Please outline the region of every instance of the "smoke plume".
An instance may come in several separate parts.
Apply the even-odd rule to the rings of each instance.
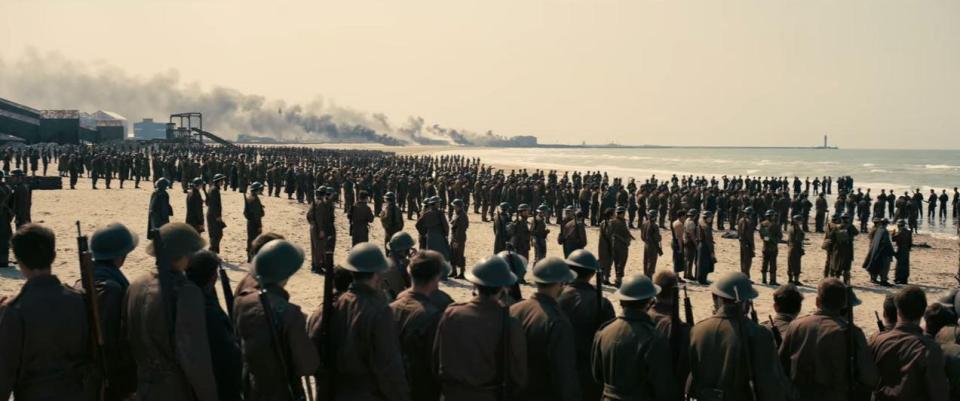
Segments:
[[[204,128],[227,139],[235,139],[242,134],[293,142],[373,142],[391,145],[420,144],[486,145],[491,135],[482,136],[463,131],[426,124],[422,117],[409,117],[405,124],[394,129],[385,115],[378,113],[371,114],[335,105],[320,98],[306,104],[291,104],[218,86],[207,89],[181,82],[179,74],[172,70],[147,78],[135,77],[113,66],[93,66],[69,60],[57,54],[42,55],[34,51],[27,51],[19,60],[0,60],[0,97],[41,109],[77,109],[84,111],[109,110],[124,115],[133,123],[147,116],[163,120],[171,113],[199,111],[204,115]]]

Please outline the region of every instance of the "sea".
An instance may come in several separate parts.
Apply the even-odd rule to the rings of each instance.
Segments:
[[[465,148],[439,152],[435,154],[459,154],[471,157],[479,157],[485,163],[502,166],[563,171],[605,171],[612,177],[633,178],[640,182],[653,176],[663,180],[673,175],[691,175],[720,178],[724,175],[730,176],[773,177],[799,177],[802,182],[806,178],[850,176],[854,179],[854,188],[870,189],[874,197],[882,189],[901,195],[904,191],[920,189],[926,198],[932,188],[939,194],[945,188],[952,201],[954,187],[960,186],[960,150],[901,150],[833,149],[707,148]],[[957,220],[949,218],[945,221],[927,220],[925,216],[919,230],[949,236],[957,235]]]

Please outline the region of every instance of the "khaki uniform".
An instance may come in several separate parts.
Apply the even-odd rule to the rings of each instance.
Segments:
[[[753,222],[747,215],[740,218],[737,224],[737,229],[740,247],[740,262],[741,272],[745,274],[749,278],[752,264],[752,260],[755,256],[755,226]]]
[[[289,302],[289,295],[285,290],[267,286],[267,292],[279,332],[284,337],[281,343],[287,346],[286,367],[282,366],[271,339],[272,336],[258,290],[254,288],[246,288],[235,301],[234,312],[236,323],[236,331],[240,341],[243,358],[244,374],[244,399],[249,401],[258,400],[289,400],[288,385],[291,379],[284,376],[284,368],[291,377],[307,376],[315,372],[319,366],[318,352],[307,336],[305,318],[299,306]]]
[[[697,323],[691,330],[690,357],[691,370],[686,392],[692,397],[702,401],[727,400],[754,400],[754,394],[759,394],[759,400],[784,401],[787,393],[781,366],[777,358],[774,340],[770,331],[747,319],[738,312],[737,305],[724,305],[715,315]]]
[[[646,220],[641,227],[641,239],[645,244],[643,261],[644,273],[647,277],[652,277],[656,270],[658,257],[662,254],[661,236],[659,228],[653,220]]]
[[[207,334],[204,307],[204,297],[200,289],[181,274],[174,273],[173,285],[176,296],[176,320],[171,327],[161,291],[157,273],[152,271],[132,282],[127,294],[125,317],[130,346],[138,368],[137,399],[141,401],[193,400],[214,401],[218,399]]]
[[[210,240],[210,250],[217,253],[220,253],[220,245],[223,235],[223,230],[226,226],[222,218],[222,205],[220,189],[213,185],[208,192],[205,202],[207,206],[207,212],[206,219],[208,232]]]
[[[434,367],[441,383],[441,389],[444,401],[498,401],[503,391],[500,380],[503,374],[504,365],[508,366],[506,391],[511,394],[526,386],[528,379],[526,339],[519,321],[509,315],[508,309],[497,300],[477,298],[465,303],[451,304],[444,313],[439,324],[433,348],[434,357],[437,363]],[[503,360],[505,353],[509,357],[506,364]]]
[[[245,195],[244,213],[247,223],[247,236],[246,249],[248,257],[248,263],[254,255],[250,254],[252,246],[252,241],[262,233],[262,219],[265,214],[263,206],[258,196],[251,193]]]
[[[674,373],[668,338],[657,330],[651,317],[641,310],[635,309],[625,309],[619,317],[607,323],[597,334],[593,343],[592,365],[594,378],[603,384],[603,401],[625,400],[662,400],[667,401],[680,400],[681,396],[677,391],[678,387]]]
[[[26,281],[17,296],[4,302],[0,307],[0,381],[0,399],[7,400],[12,393],[17,401],[44,400],[89,400],[90,388],[85,386],[87,375],[93,368],[86,308],[83,297],[77,292],[63,286],[56,276],[48,275],[35,277]]]
[[[374,218],[373,212],[365,202],[357,202],[350,208],[350,212],[348,216],[350,223],[350,232],[352,240],[352,246],[360,243],[369,241],[369,224],[373,222]]]
[[[874,392],[874,401],[897,400],[921,400],[944,401],[948,399],[950,391],[949,384],[945,374],[945,364],[943,352],[935,341],[923,335],[921,328],[917,325],[899,322],[893,330],[882,332],[871,339],[870,345],[879,374],[879,385]]]
[[[625,272],[626,263],[628,259],[630,243],[634,238],[630,232],[626,222],[619,218],[614,218],[609,220],[608,225],[610,242],[612,242],[614,270],[617,278],[620,279],[624,276]]]
[[[401,293],[394,302],[389,305],[397,326],[407,379],[412,391],[412,400],[423,401],[432,401],[439,400],[440,392],[440,386],[432,372],[432,348],[436,333],[436,329],[444,309],[429,297],[413,291],[409,290]]]
[[[381,224],[385,231],[385,235],[384,239],[386,245],[394,234],[402,230],[404,226],[404,221],[402,212],[395,202],[388,202],[382,210],[380,217]]]
[[[765,279],[769,272],[770,282],[776,282],[777,274],[777,259],[779,250],[778,245],[782,235],[779,224],[769,220],[767,220],[761,223],[760,231],[763,243],[762,264],[761,271]]]
[[[877,369],[863,333],[858,327],[850,325],[843,317],[819,311],[813,314],[798,318],[786,328],[780,328],[784,340],[779,353],[784,370],[797,392],[798,400],[823,401],[843,401],[851,399],[849,391],[853,382],[863,389],[873,389],[877,382]],[[848,330],[852,330],[857,377],[850,377],[850,342]]]
[[[675,382],[677,389],[676,393],[682,395],[685,393],[685,382],[690,370],[689,361],[690,325],[678,319],[673,319],[673,305],[662,303],[658,303],[647,312],[653,320],[655,326],[658,332],[668,339],[672,364],[674,373]]]
[[[330,324],[335,364],[327,368],[334,376],[323,379],[332,380],[336,391],[335,401],[378,401],[382,400],[399,401],[410,400],[409,388],[405,375],[399,338],[391,309],[381,291],[359,283],[353,283],[347,291],[337,297],[333,305],[333,316]],[[308,324],[310,337],[319,350],[323,351],[320,327],[322,317],[322,304],[310,318]]]
[[[467,230],[469,227],[469,220],[467,212],[455,213],[451,221],[451,234],[450,245],[451,255],[450,262],[452,266],[457,267],[464,268],[466,263],[465,256],[465,247],[467,239]]]
[[[578,220],[574,218],[563,224],[559,239],[563,246],[564,257],[567,257],[575,250],[584,248],[587,244],[586,226]]]
[[[802,258],[805,253],[803,248],[805,236],[805,233],[799,225],[791,224],[788,230],[788,258],[787,262],[788,266],[788,276],[791,281],[794,280],[799,281],[799,277],[802,269]]]
[[[602,387],[594,380],[591,365],[591,355],[594,335],[605,322],[612,320],[615,316],[612,304],[605,298],[599,298],[601,304],[598,308],[598,295],[595,287],[585,282],[575,281],[564,288],[558,300],[560,307],[570,320],[574,330],[574,346],[577,356],[576,360],[583,401],[595,401],[599,399],[602,393]]]
[[[534,401],[579,401],[581,397],[577,374],[575,344],[573,327],[566,315],[562,312],[557,300],[540,293],[536,293],[529,299],[510,306],[510,315],[519,321],[524,330],[527,346],[527,365],[530,376],[527,384],[518,395],[519,399]]]

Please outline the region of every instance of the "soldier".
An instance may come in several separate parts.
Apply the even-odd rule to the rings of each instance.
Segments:
[[[698,238],[697,239],[697,282],[704,285],[710,284],[707,279],[708,275],[712,273],[717,260],[715,252],[715,248],[712,225],[713,221],[713,212],[707,210],[703,215],[697,231]]]
[[[415,253],[413,250],[416,244],[412,237],[408,233],[400,231],[392,236],[386,247],[386,252],[389,265],[387,270],[383,272],[381,279],[381,287],[386,298],[391,302],[396,299],[399,294],[411,286],[411,279],[408,270],[411,256]]]
[[[574,217],[565,222],[558,237],[558,241],[562,244],[565,257],[569,257],[575,250],[582,249],[587,246],[587,240],[586,227],[582,211],[575,211]]]
[[[439,252],[446,260],[450,260],[450,251],[448,238],[449,228],[449,224],[445,215],[438,206],[440,200],[438,196],[433,196],[424,201],[425,211],[416,222],[416,227],[421,239],[420,244],[421,249],[429,249]]]
[[[777,280],[777,267],[778,245],[782,237],[782,232],[779,225],[776,220],[777,216],[777,212],[771,209],[766,212],[766,218],[759,228],[760,235],[763,242],[762,265],[762,283],[767,284],[768,271],[770,278],[770,285],[774,286],[778,285]]]
[[[78,181],[79,177],[82,173],[82,163],[79,156],[74,155],[69,158],[69,182],[71,190],[75,190],[76,185]]]
[[[757,294],[749,279],[740,272],[728,272],[719,277],[710,287],[716,307],[716,314],[696,324],[691,330],[690,355],[691,370],[687,386],[689,397],[701,400],[768,400],[781,401],[786,399],[787,390],[771,333],[746,317]]]
[[[386,203],[385,207],[382,207],[380,218],[381,224],[385,231],[384,240],[386,244],[392,238],[394,234],[402,230],[404,226],[404,222],[402,212],[396,204],[396,195],[392,192],[387,192],[384,196]]]
[[[91,378],[89,374],[93,358],[87,312],[83,295],[61,284],[57,276],[52,274],[51,268],[56,256],[55,236],[51,230],[37,224],[26,224],[18,229],[11,241],[20,272],[26,280],[18,295],[12,298],[0,297],[0,390],[0,399],[10,399],[11,393],[16,400],[91,400],[95,390],[84,386]]]
[[[826,216],[827,210],[827,202],[825,198],[825,194],[821,192],[815,202],[815,230],[818,234],[824,232],[824,221]]]
[[[684,278],[688,280],[696,280],[694,273],[693,268],[697,260],[697,251],[698,247],[697,240],[699,238],[697,221],[698,211],[695,209],[690,209],[685,216],[687,216],[683,224],[683,251],[684,261],[686,265],[685,270]]]
[[[891,284],[887,281],[890,271],[890,262],[895,254],[893,247],[893,243],[890,239],[890,233],[887,229],[887,219],[880,219],[875,221],[873,227],[875,231],[870,234],[870,247],[868,251],[866,260],[863,261],[863,266],[870,274],[870,281],[888,288]]]
[[[805,253],[803,248],[805,236],[805,233],[801,226],[802,216],[798,215],[794,215],[787,233],[788,251],[788,282],[797,285],[802,285],[799,278],[802,270],[802,258]]]
[[[244,200],[245,200],[243,213],[246,220],[247,242],[246,240],[247,262],[251,261],[254,255],[252,252],[252,241],[262,233],[262,219],[265,214],[264,208],[258,196],[262,193],[263,187],[262,183],[255,182],[250,185],[249,190],[245,195]]]
[[[768,316],[768,319],[761,322],[761,325],[778,334],[774,339],[781,338],[786,331],[791,322],[797,318],[802,308],[803,297],[796,285],[792,283],[781,285],[773,292],[773,308],[776,313],[774,316]],[[782,344],[778,343],[778,347]]]
[[[743,209],[743,215],[737,223],[737,229],[740,248],[740,262],[741,272],[749,278],[751,277],[752,260],[755,256],[755,235],[756,227],[753,220],[754,209],[749,206]]]
[[[631,241],[635,239],[630,232],[625,220],[625,208],[621,206],[616,208],[616,217],[608,221],[607,227],[612,249],[612,258],[616,277],[613,285],[619,288],[622,282],[628,258]]]
[[[581,396],[576,367],[576,352],[569,352],[575,346],[573,326],[568,318],[562,311],[557,301],[565,284],[574,280],[576,277],[564,260],[557,257],[551,257],[542,260],[535,265],[532,271],[533,280],[537,289],[535,294],[529,299],[510,306],[510,315],[521,323],[526,338],[527,348],[527,365],[530,375],[527,385],[519,392],[518,397],[525,400],[555,400],[580,401]]]
[[[579,249],[573,251],[564,262],[576,273],[576,279],[564,288],[558,299],[561,308],[571,321],[574,331],[574,348],[576,352],[576,362],[583,401],[597,401],[602,394],[603,389],[593,378],[590,362],[593,337],[603,323],[615,317],[612,304],[599,293],[594,285],[590,282],[601,268],[594,255],[587,250]]]
[[[810,315],[798,318],[786,327],[781,327],[783,342],[779,352],[784,371],[798,393],[797,400],[824,401],[855,399],[850,389],[860,392],[875,388],[877,381],[877,368],[866,342],[863,331],[845,318],[844,310],[853,305],[852,291],[836,278],[828,278],[819,283],[816,302],[818,310]],[[801,296],[797,294],[790,297],[800,300]],[[849,365],[852,360],[855,364],[852,370]],[[856,377],[850,377],[850,372],[855,372]],[[796,305],[799,312],[799,301]]]
[[[204,233],[204,229],[203,198],[200,193],[203,183],[202,178],[197,177],[193,179],[191,189],[186,198],[186,223],[190,225],[199,233]]]
[[[648,312],[658,332],[668,339],[673,370],[677,394],[684,395],[685,378],[689,375],[689,350],[690,328],[694,322],[684,322],[680,320],[679,278],[675,272],[668,270],[659,270],[653,278],[653,283],[662,289],[656,296],[656,302]]]
[[[919,287],[908,286],[896,293],[897,325],[890,330],[882,332],[873,337],[869,343],[879,374],[879,386],[874,389],[874,399],[919,400],[947,400],[949,395],[949,384],[946,377],[943,352],[934,340],[923,335],[920,322],[927,305],[925,294]]]
[[[452,267],[451,277],[463,279],[465,271],[465,249],[467,238],[467,230],[470,224],[468,216],[465,210],[463,201],[459,199],[455,199],[452,203],[454,207],[454,213],[451,222],[451,233],[450,246],[451,254],[450,263]]]
[[[656,223],[657,213],[655,209],[648,212],[649,218],[641,224],[641,239],[644,243],[644,256],[643,260],[644,274],[651,278],[656,270],[658,257],[663,255],[660,230]]]
[[[516,216],[512,223],[508,226],[509,238],[509,243],[512,247],[512,250],[529,261],[529,256],[531,237],[528,219],[530,212],[530,207],[526,204],[519,204]]]
[[[319,244],[323,246],[318,250],[318,254],[323,255],[323,268],[330,268],[334,266],[334,261],[333,257],[336,243],[336,229],[335,225],[336,211],[335,203],[338,190],[334,187],[328,186],[320,202],[322,206],[318,211],[317,223],[321,229],[317,232]]]
[[[220,254],[220,243],[223,237],[223,229],[227,227],[223,220],[222,215],[221,186],[226,177],[222,174],[218,174],[213,175],[212,185],[206,196],[205,202],[207,206],[207,211],[206,218],[210,244],[209,248],[212,252]]]
[[[910,272],[910,255],[913,244],[913,240],[912,231],[907,228],[906,220],[898,220],[896,230],[892,237],[893,242],[897,245],[895,255],[896,259],[895,276],[895,283],[904,285],[908,284]]]
[[[452,304],[446,309],[438,325],[433,350],[435,360],[434,373],[439,378],[443,399],[452,401],[463,400],[493,401],[500,399],[514,399],[514,394],[526,386],[528,379],[526,340],[520,322],[509,314],[509,309],[499,301],[505,287],[513,286],[517,280],[506,261],[501,256],[489,256],[473,266],[465,275],[467,280],[475,285],[477,296],[469,302]]]
[[[170,221],[170,216],[173,216],[173,210],[169,203],[169,196],[166,191],[169,186],[169,181],[165,178],[159,178],[155,184],[155,189],[151,196],[148,211],[148,239],[153,239],[153,233]]]
[[[368,204],[369,194],[362,190],[358,192],[357,200],[349,209],[347,218],[350,224],[350,234],[353,245],[369,241],[369,224],[373,222],[374,217],[373,213]]]
[[[274,240],[265,244],[256,254],[252,261],[253,273],[259,287],[242,290],[235,302],[234,311],[236,331],[243,349],[244,400],[290,400],[289,386],[292,381],[316,372],[319,366],[319,357],[316,349],[305,331],[305,318],[299,306],[289,301],[289,295],[284,288],[289,278],[302,266],[304,259],[303,250],[286,240]],[[285,355],[276,355],[280,351]]]
[[[166,266],[158,265],[158,269],[132,281],[127,293],[124,319],[127,323],[127,333],[133,357],[138,361],[138,399],[148,401],[153,400],[194,399],[200,401],[214,401],[218,398],[208,342],[204,314],[204,299],[201,289],[185,278],[184,273],[188,266],[191,255],[205,246],[204,239],[188,224],[175,222],[164,225],[158,232]],[[148,245],[147,253],[156,257],[155,242]]]
[[[531,233],[534,250],[534,265],[539,261],[546,257],[547,249],[546,237],[551,231],[546,227],[547,221],[547,215],[549,208],[546,204],[538,206],[536,215],[531,223],[530,231]]]
[[[407,379],[411,389],[411,399],[421,401],[438,401],[440,396],[440,384],[431,372],[433,358],[432,351],[438,324],[445,307],[434,303],[432,298],[439,290],[439,280],[447,274],[447,265],[440,254],[429,249],[416,254],[410,264],[410,274],[412,278],[412,288],[402,292],[390,306],[398,331]]]
[[[672,253],[673,271],[679,275],[681,272],[685,272],[686,268],[686,262],[684,258],[685,241],[683,237],[685,233],[684,227],[686,218],[685,214],[680,214],[673,220],[672,220],[669,228],[671,231],[671,247]],[[678,276],[678,282],[684,282],[686,281]]]
[[[0,268],[6,268],[10,267],[9,262],[10,240],[13,234],[13,230],[11,227],[15,214],[13,210],[13,191],[5,181],[5,174],[0,170]]]
[[[14,202],[13,207],[15,214],[15,223],[17,228],[32,221],[31,217],[32,201],[32,190],[22,170],[17,169],[12,172],[14,178],[13,183]]]
[[[607,323],[597,334],[594,340],[592,361],[593,375],[596,381],[604,385],[603,400],[644,399],[673,401],[682,399],[678,390],[668,338],[658,331],[653,320],[648,314],[660,289],[648,277],[641,275],[630,276],[617,293],[622,307],[622,313],[615,319]]]
[[[351,249],[342,267],[354,277],[348,290],[340,294],[333,302],[333,316],[323,316],[322,306],[311,316],[308,323],[310,336],[317,348],[326,351],[322,345],[326,339],[335,352],[332,366],[324,366],[330,375],[317,380],[337,380],[326,384],[334,386],[335,394],[333,399],[342,400],[357,399],[403,401],[410,400],[410,392],[405,374],[399,334],[390,306],[380,290],[380,275],[389,268],[389,264],[382,250],[372,243],[360,243]],[[324,319],[329,319],[329,339],[321,338],[321,326]]]
[[[222,262],[217,254],[207,250],[202,250],[191,255],[187,271],[187,278],[199,287],[203,292],[205,302],[204,307],[205,319],[212,362],[219,401],[242,401],[241,395],[243,370],[243,361],[233,325],[230,319],[221,307],[216,292],[216,285],[218,281],[217,271]]]
[[[494,233],[494,253],[498,253],[506,249],[507,238],[509,237],[508,228],[511,222],[511,218],[509,214],[509,209],[510,205],[506,202],[501,202],[498,208],[499,210],[494,216],[494,220],[492,226]]]

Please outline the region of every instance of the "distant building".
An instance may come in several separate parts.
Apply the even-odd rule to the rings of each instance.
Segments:
[[[97,142],[99,137],[95,120],[83,114],[77,110],[44,110],[41,112],[40,129],[40,134],[37,142],[44,142],[66,144],[76,144],[82,142]]]
[[[127,119],[121,115],[113,112],[100,110],[89,116],[94,120],[98,135],[97,142],[118,141],[126,140],[126,133]]]
[[[161,122],[156,122],[151,118],[145,118],[140,122],[134,123],[134,138],[141,140],[160,139],[166,139],[167,123]]]
[[[0,133],[14,136],[22,138],[29,143],[39,142],[41,113],[39,110],[4,99],[0,98]]]

